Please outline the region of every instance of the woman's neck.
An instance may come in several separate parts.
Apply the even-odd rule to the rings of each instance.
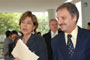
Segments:
[[[31,35],[31,34],[27,35],[24,35],[23,38],[23,42],[26,44]]]

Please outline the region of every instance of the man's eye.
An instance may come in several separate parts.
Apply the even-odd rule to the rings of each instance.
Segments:
[[[29,21],[27,24],[31,24]]]

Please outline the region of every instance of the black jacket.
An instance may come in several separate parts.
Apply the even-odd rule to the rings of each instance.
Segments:
[[[52,41],[51,34],[51,29],[49,32],[43,35],[43,36],[45,39],[47,45],[48,53],[48,60],[54,60],[52,59],[53,57],[51,45],[51,39]],[[62,31],[58,31],[58,35],[60,32]]]
[[[39,56],[39,59],[37,60],[48,60],[48,57],[46,44],[44,38],[35,34],[32,34],[30,38],[29,39],[26,44],[29,49],[37,55]],[[22,40],[22,37],[21,38]],[[15,43],[16,43],[16,42],[15,41]]]

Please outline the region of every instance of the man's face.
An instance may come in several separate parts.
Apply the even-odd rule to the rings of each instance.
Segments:
[[[17,34],[12,34],[11,37],[12,41],[13,40],[17,37]]]
[[[76,17],[75,15],[72,19],[72,17],[66,8],[63,8],[57,11],[57,15],[58,23],[61,28],[61,30],[68,33],[72,31],[76,24]]]
[[[52,22],[51,20],[49,26],[50,28],[53,32],[58,30],[58,22],[53,20]]]
[[[88,25],[88,30],[90,30],[90,25]]]

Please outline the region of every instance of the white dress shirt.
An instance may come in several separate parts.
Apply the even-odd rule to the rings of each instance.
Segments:
[[[73,36],[71,38],[74,48],[76,47],[77,37],[78,31],[78,27],[76,25],[76,27],[70,34]],[[68,33],[65,33],[65,39],[67,45],[67,37]]]
[[[51,32],[51,38],[54,38],[57,34],[58,36],[58,32],[57,30],[55,34],[52,30]],[[56,34],[55,35],[55,36],[52,35]]]

